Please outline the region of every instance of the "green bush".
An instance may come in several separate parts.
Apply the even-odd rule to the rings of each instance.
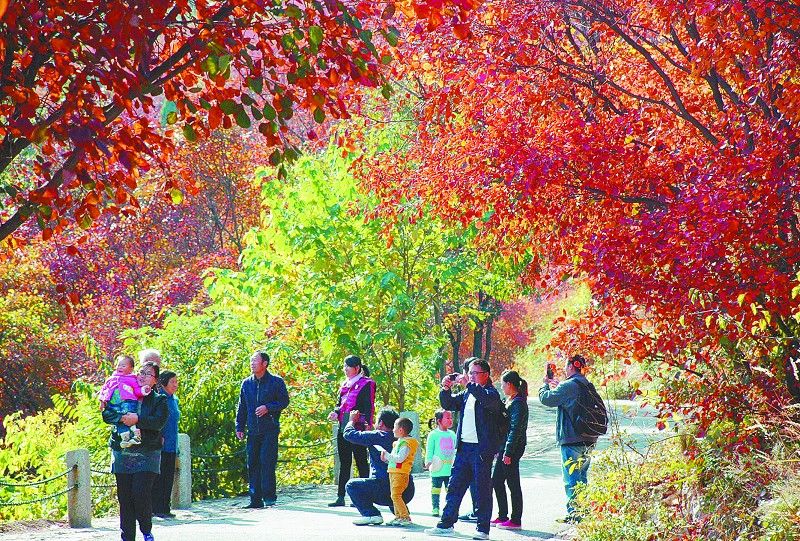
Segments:
[[[87,448],[98,471],[108,471],[110,458],[107,446],[110,426],[103,423],[98,410],[98,402],[92,398],[96,388],[79,382],[70,396],[53,396],[54,407],[31,416],[24,417],[19,413],[12,414],[4,420],[6,434],[0,445],[0,478],[16,484],[28,483],[52,477],[67,470],[64,460],[67,451],[80,448]],[[59,519],[66,515],[66,494],[43,502],[30,505],[0,507],[0,520],[10,520],[41,518]],[[30,501],[64,490],[67,482],[64,476],[50,483],[26,488],[0,485],[0,502]],[[96,489],[92,491],[95,513],[103,514],[115,505],[112,489]],[[113,477],[93,475],[93,484],[113,484]]]

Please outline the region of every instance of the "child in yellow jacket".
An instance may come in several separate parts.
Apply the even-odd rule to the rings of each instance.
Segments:
[[[409,436],[413,428],[413,423],[409,418],[401,417],[395,423],[393,432],[397,440],[393,443],[391,454],[383,451],[381,457],[388,465],[391,497],[393,502],[395,518],[386,525],[407,526],[413,524],[407,507],[402,498],[403,491],[407,488],[414,460],[419,443],[416,439]]]

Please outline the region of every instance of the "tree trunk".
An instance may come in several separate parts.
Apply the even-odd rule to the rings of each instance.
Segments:
[[[490,356],[492,348],[492,332],[494,320],[494,316],[487,321],[485,326],[484,345],[484,355],[483,357],[486,362],[490,362]]]

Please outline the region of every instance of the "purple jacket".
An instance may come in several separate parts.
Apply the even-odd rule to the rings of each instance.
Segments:
[[[371,429],[373,425],[375,394],[376,386],[375,381],[365,376],[361,376],[350,388],[343,384],[340,389],[337,407],[335,408],[341,428],[349,417],[349,412],[353,410],[358,410],[363,416],[359,424],[363,422],[365,426]]]

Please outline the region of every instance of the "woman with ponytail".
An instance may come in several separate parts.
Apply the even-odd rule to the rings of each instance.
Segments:
[[[498,506],[498,517],[492,521],[493,525],[503,529],[521,529],[522,503],[522,494],[520,482],[519,462],[524,452],[526,444],[526,432],[528,423],[527,382],[515,371],[505,371],[501,377],[503,393],[506,397],[506,406],[510,425],[506,438],[502,441],[493,472],[493,484]],[[507,484],[511,498],[511,517],[508,516],[508,502],[505,488]]]
[[[337,440],[338,455],[340,465],[337,498],[334,502],[328,503],[329,507],[344,506],[345,487],[350,477],[353,458],[355,460],[360,478],[369,477],[368,451],[366,447],[348,442],[343,435],[345,427],[350,419],[350,411],[358,411],[357,421],[353,423],[357,430],[371,430],[373,426],[375,395],[376,387],[375,381],[369,378],[369,370],[357,355],[349,355],[344,360],[343,368],[346,378],[339,391],[337,405],[329,415],[329,420],[338,422],[339,426]]]

